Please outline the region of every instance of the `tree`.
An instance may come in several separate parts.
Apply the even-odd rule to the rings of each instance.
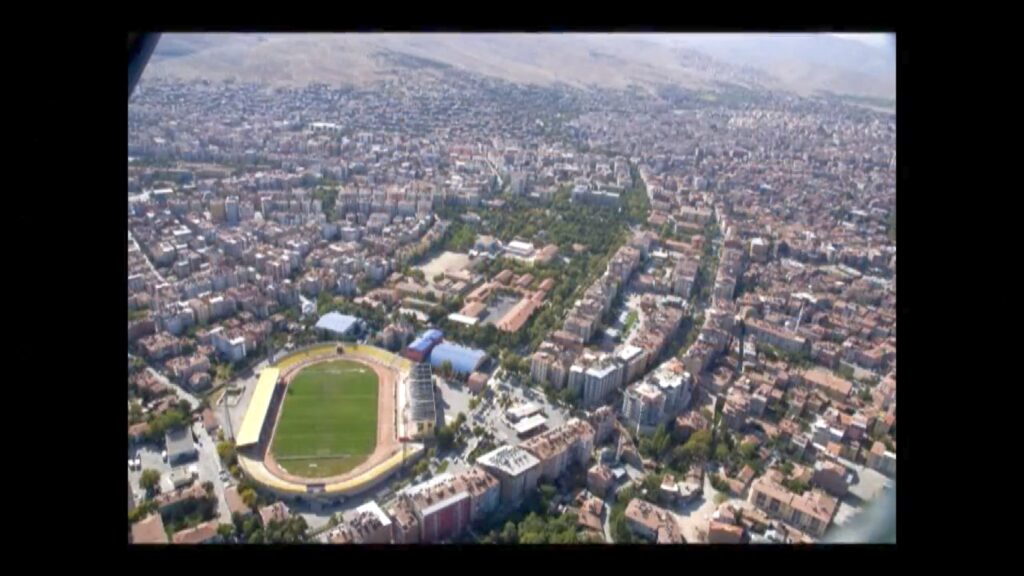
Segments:
[[[212,481],[207,481],[202,484],[202,486],[208,497],[214,495],[214,486]]]
[[[439,449],[448,450],[454,445],[455,432],[451,427],[446,425],[439,428],[436,434]]]
[[[718,474],[712,474],[710,477],[710,482],[715,490],[722,492],[729,492],[729,486],[727,482]]]
[[[250,508],[254,508],[258,501],[258,497],[255,491],[251,488],[246,488],[239,494],[243,502],[246,506]]]
[[[846,364],[840,363],[838,367],[835,371],[838,375],[847,380],[853,380],[855,373],[854,368]]]
[[[132,424],[137,423],[142,421],[143,416],[141,406],[137,400],[132,400],[129,406],[129,423]]]
[[[516,524],[510,521],[507,521],[501,534],[501,543],[512,544],[517,543],[518,539],[518,534]]]
[[[480,402],[479,398],[478,397],[474,397],[469,400],[469,402],[468,406],[471,411],[476,409]]]
[[[789,478],[784,478],[781,483],[784,487],[797,494],[803,494],[809,488],[807,483],[803,481]]]
[[[548,484],[541,484],[538,488],[538,493],[541,499],[542,508],[546,510],[557,493],[555,486]]]
[[[753,443],[745,443],[739,446],[739,453],[742,459],[748,462],[753,459],[757,452],[757,446]]]
[[[720,462],[724,462],[729,458],[730,452],[727,446],[723,443],[719,443],[715,450],[715,460]]]
[[[133,374],[139,372],[145,368],[146,364],[141,358],[137,357],[132,357],[129,361],[129,372]]]
[[[140,480],[140,486],[146,490],[147,494],[152,494],[159,483],[161,475],[158,471],[151,469],[147,469],[142,472]]]
[[[234,465],[237,461],[237,454],[235,446],[233,442],[225,441],[217,443],[217,452],[222,462],[227,466]]]
[[[219,536],[225,541],[229,541],[233,536],[235,532],[235,527],[230,524],[220,524],[217,531]]]
[[[502,358],[501,365],[506,371],[517,374],[521,372],[522,359],[516,354],[512,352],[507,352]]]
[[[445,360],[441,362],[439,369],[441,373],[445,378],[449,378],[453,371],[453,366],[450,360]]]
[[[780,468],[785,476],[789,476],[793,473],[794,465],[790,461],[785,461]]]
[[[685,455],[693,463],[702,463],[710,457],[711,434],[709,430],[699,430],[694,432],[683,446],[680,455]]]

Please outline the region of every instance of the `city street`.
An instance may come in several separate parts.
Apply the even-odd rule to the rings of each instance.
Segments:
[[[189,392],[176,383],[168,379],[162,374],[151,367],[147,367],[147,370],[151,372],[156,378],[159,381],[163,384],[174,390],[175,394],[180,398],[188,401],[193,409],[195,409],[200,405],[200,400]]]
[[[231,519],[224,495],[225,485],[219,476],[222,467],[216,448],[216,439],[209,435],[201,423],[194,423],[192,428],[198,439],[198,447],[199,457],[198,461],[199,477],[197,481],[201,483],[208,481],[212,482],[214,486],[214,492],[218,500],[218,510],[220,521],[224,523],[230,523]]]
[[[153,273],[158,279],[162,283],[166,283],[166,281],[163,277],[157,270],[151,261],[142,250],[140,246],[132,234],[130,230],[128,231],[129,238],[141,255],[146,262]]]

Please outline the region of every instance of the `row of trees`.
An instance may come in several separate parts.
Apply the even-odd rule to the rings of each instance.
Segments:
[[[632,180],[632,187],[624,193],[622,197],[623,205],[623,210],[630,224],[642,224],[646,222],[650,211],[650,203],[646,188],[637,168],[631,164],[630,169]]]
[[[253,544],[290,543],[302,543],[309,542],[308,525],[302,516],[298,515],[292,516],[285,521],[271,520],[266,528],[261,525],[259,518],[252,514],[244,518],[241,514],[235,513],[232,518],[234,524],[224,529],[221,535],[231,541]]]
[[[317,300],[317,309],[319,316],[333,311],[361,318],[372,330],[382,330],[393,318],[381,309],[365,306],[361,306],[346,298],[336,298],[329,290],[319,293]]]
[[[637,542],[637,539],[628,527],[626,523],[624,514],[629,502],[640,495],[640,491],[635,486],[628,486],[617,493],[615,503],[613,504],[609,513],[609,526],[612,537],[616,544],[625,544]]]
[[[158,442],[162,440],[167,430],[179,428],[188,426],[191,421],[191,406],[187,401],[181,400],[177,405],[172,407],[160,414],[155,416],[151,415],[148,421],[149,428],[144,437],[147,442]]]
[[[502,527],[492,529],[487,535],[480,539],[480,543],[519,544],[570,544],[583,543],[600,540],[592,540],[580,533],[577,524],[577,515],[570,511],[559,514],[556,510],[556,499],[559,492],[553,484],[541,483],[526,499],[521,507],[509,516]],[[500,519],[492,519],[491,522],[500,522]]]
[[[213,483],[207,482],[203,484],[207,493],[203,498],[189,499],[176,506],[170,514],[165,514],[164,521],[165,528],[171,533],[177,532],[184,529],[194,527],[217,517],[217,510],[218,502],[213,490]]]
[[[494,532],[483,539],[482,543],[517,544],[574,544],[587,542],[591,540],[581,537],[577,527],[577,515],[571,511],[555,517],[543,516],[536,513],[531,513],[518,524],[508,521],[501,532]]]
[[[783,361],[794,368],[811,368],[815,363],[811,358],[808,350],[804,349],[797,352],[790,352],[784,351],[767,344],[759,344],[758,351],[768,359],[774,361]],[[852,368],[848,373],[852,379]]]
[[[464,445],[465,441],[460,432],[462,426],[466,420],[465,414],[460,412],[453,423],[444,425],[437,429],[435,436],[440,450],[445,451],[449,450],[458,446]]]

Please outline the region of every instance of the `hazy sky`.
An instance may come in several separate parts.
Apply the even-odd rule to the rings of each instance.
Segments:
[[[842,38],[857,41],[875,47],[885,47],[891,42],[895,40],[894,35],[883,33],[833,33],[834,36]]]

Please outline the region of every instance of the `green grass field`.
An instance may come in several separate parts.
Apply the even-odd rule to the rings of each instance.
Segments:
[[[302,369],[289,385],[271,449],[278,463],[289,473],[309,477],[326,477],[340,474],[352,469],[367,458],[375,450],[377,429],[378,378],[373,370],[361,364],[344,360],[318,364]]]

